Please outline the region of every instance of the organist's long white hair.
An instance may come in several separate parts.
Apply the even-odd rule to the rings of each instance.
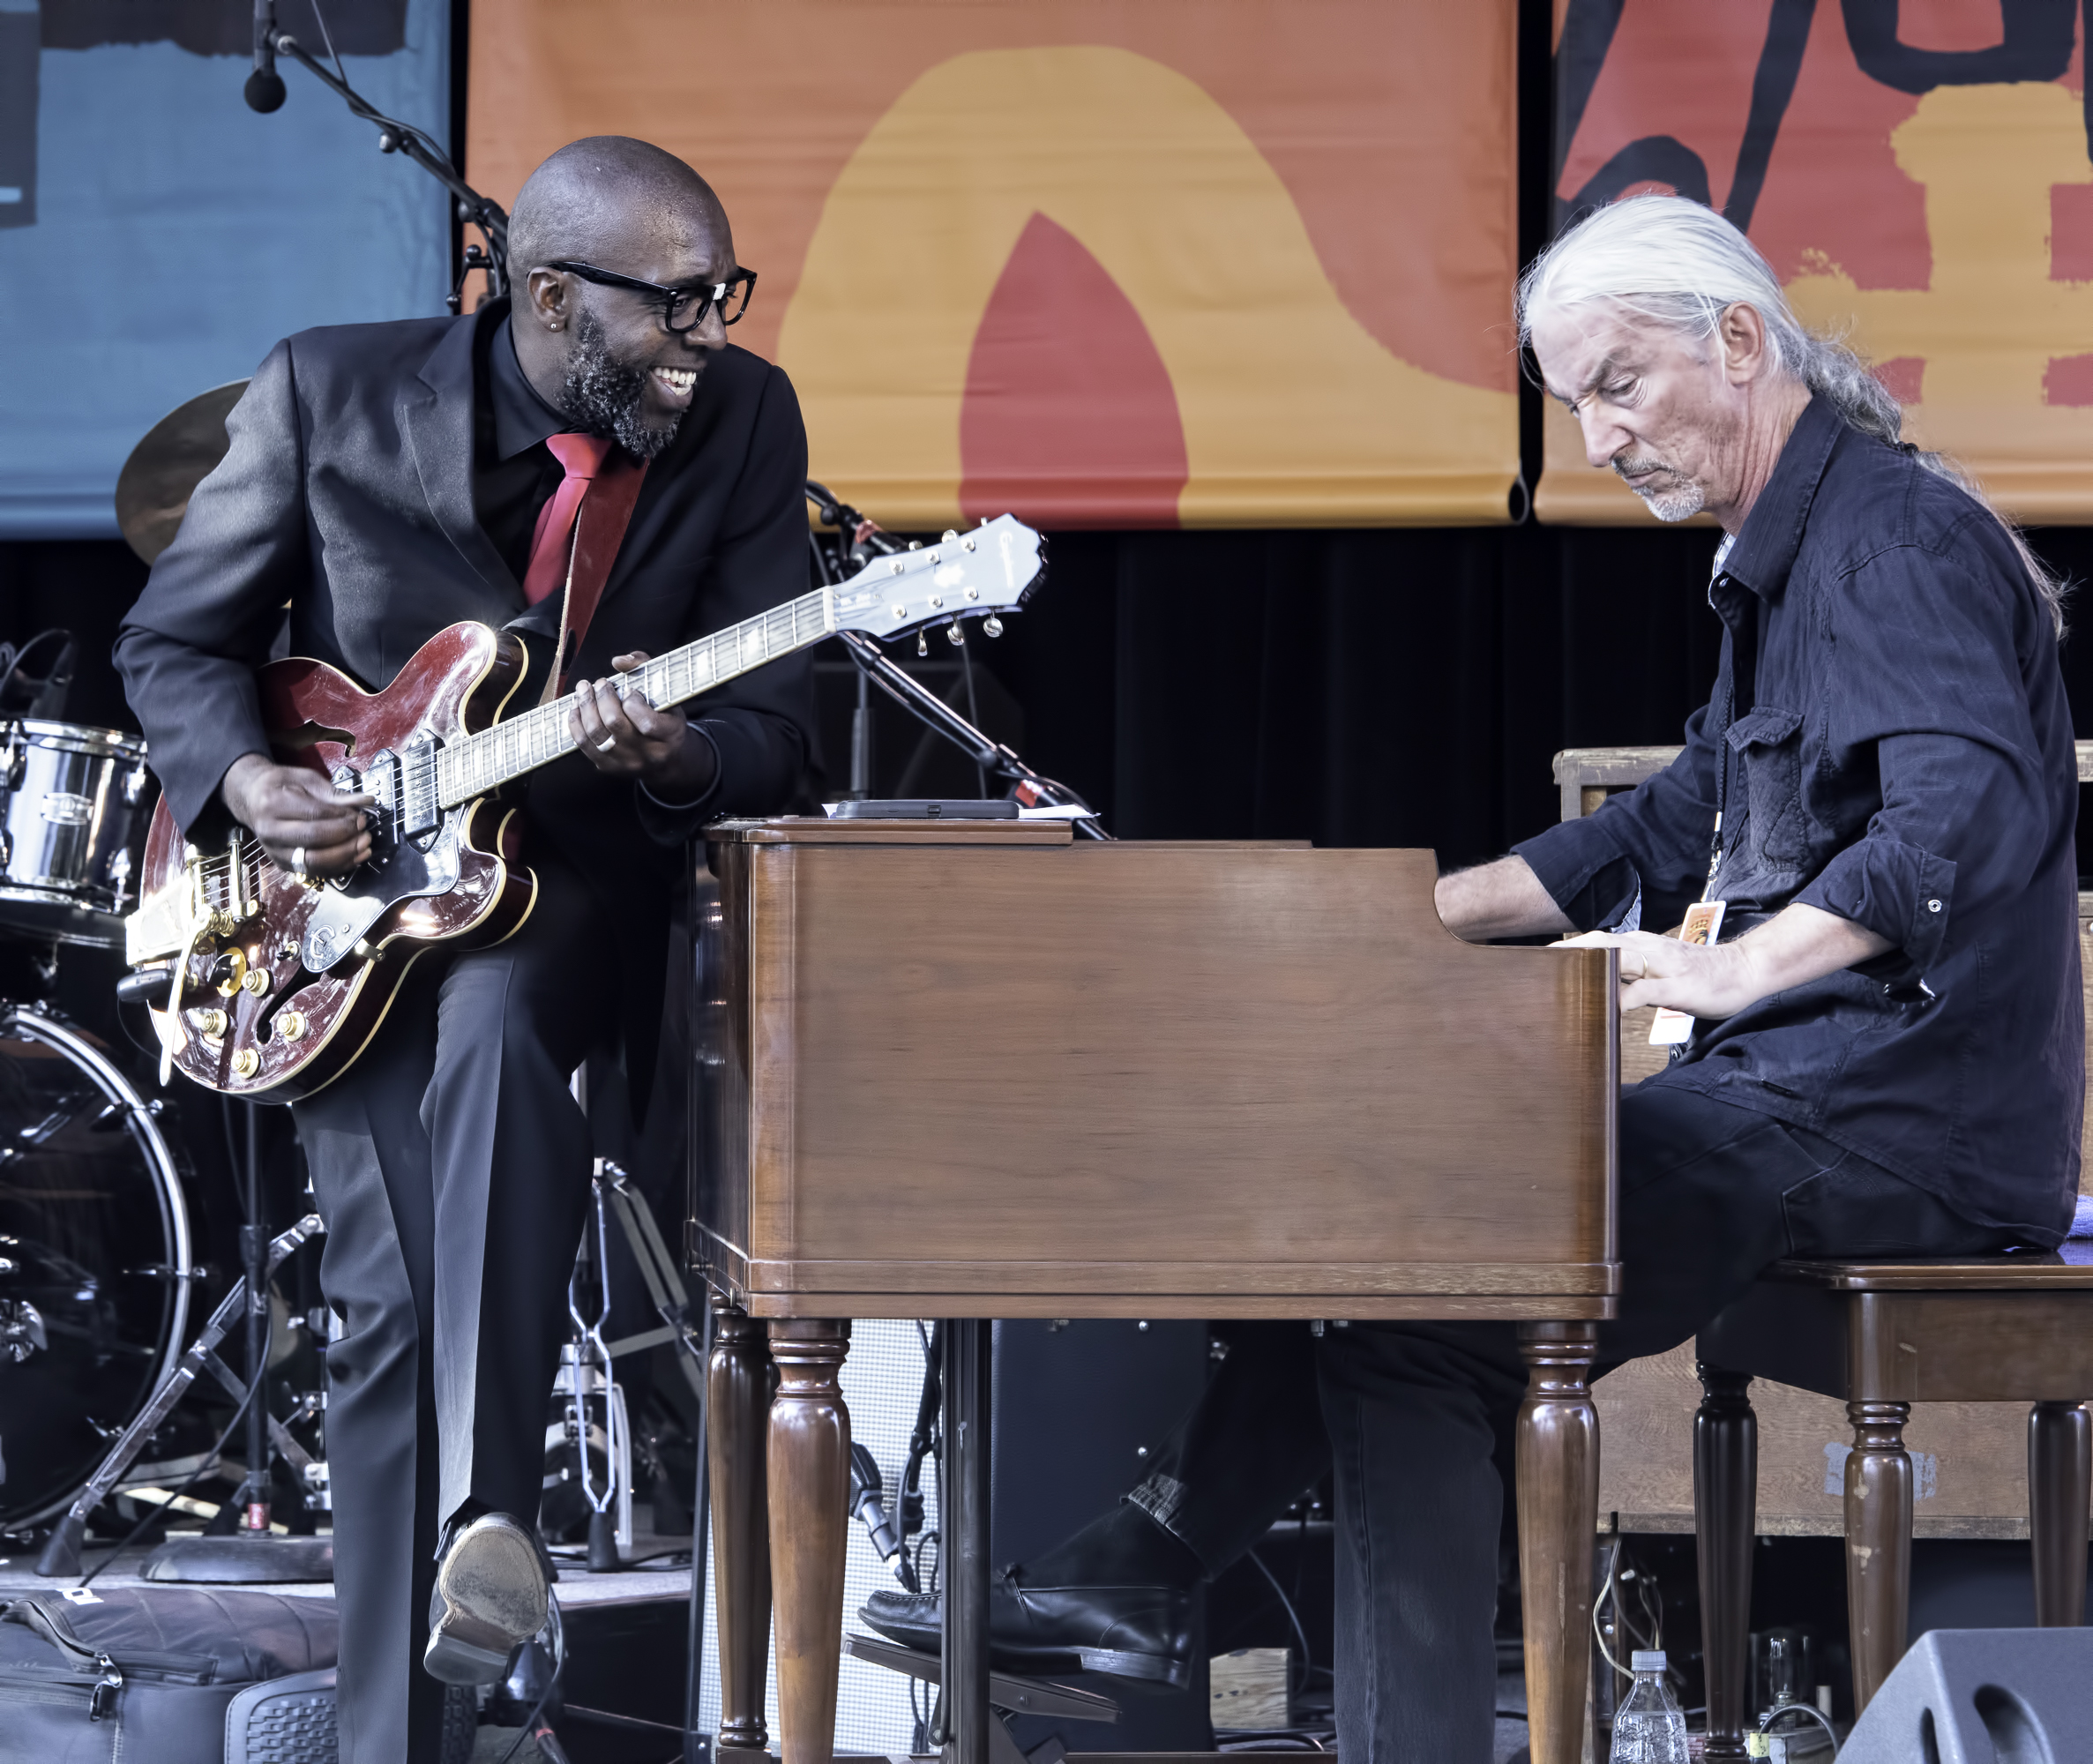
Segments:
[[[1518,285],[1517,310],[1520,341],[1529,346],[1536,324],[1579,307],[1605,305],[1705,342],[1716,335],[1723,313],[1735,304],[1750,305],[1764,322],[1777,369],[1799,380],[1860,431],[1901,448],[1925,468],[1956,484],[1992,512],[2011,538],[2060,636],[2068,584],[2034,556],[2015,527],[1992,504],[1977,482],[1954,460],[1902,440],[1902,407],[1858,354],[1838,338],[1809,331],[1798,318],[1770,266],[1741,231],[1709,207],[1681,196],[1645,195],[1623,198],[1598,208],[1557,239],[1529,266]]]

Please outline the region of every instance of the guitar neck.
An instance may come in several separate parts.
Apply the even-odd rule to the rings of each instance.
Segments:
[[[836,630],[833,593],[825,587],[659,657],[619,677],[659,709],[680,704],[725,682],[823,639]],[[570,693],[444,748],[437,755],[438,796],[443,808],[451,809],[479,797],[575,750],[567,719],[575,698]]]

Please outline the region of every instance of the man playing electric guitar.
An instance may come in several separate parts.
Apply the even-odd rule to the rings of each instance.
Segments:
[[[490,948],[421,957],[366,1051],[341,1076],[294,1106],[327,1231],[322,1286],[345,1331],[330,1349],[329,1452],[335,1514],[343,1764],[435,1760],[443,1683],[490,1683],[545,1618],[546,1573],[535,1532],[547,1404],[564,1326],[564,1292],[588,1194],[590,1139],[567,1078],[590,1049],[624,1033],[629,1072],[643,1085],[662,997],[667,900],[684,840],[715,815],[776,812],[793,796],[811,730],[811,674],[804,653],[734,680],[684,714],[620,695],[603,676],[804,592],[804,430],[786,376],[726,340],[752,288],[717,197],[688,166],[643,142],[605,137],[571,144],[538,168],[519,197],[510,234],[516,295],[468,317],[310,331],[275,347],[228,422],[230,452],[198,490],[120,636],[116,654],[176,824],[206,848],[243,824],[281,870],[339,876],[371,856],[368,803],[272,751],[255,681],[288,604],[288,648],[381,690],[437,631],[472,620],[524,637],[534,667],[511,705],[536,704],[547,684],[580,689],[566,721],[575,751],[534,775],[523,811],[523,855],[537,889],[520,931]]]

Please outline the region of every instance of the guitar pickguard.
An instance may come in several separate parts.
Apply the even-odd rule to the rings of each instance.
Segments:
[[[349,954],[380,916],[402,900],[447,893],[459,883],[461,814],[448,813],[425,851],[409,841],[392,841],[386,856],[318,890],[300,946],[300,959],[307,969],[322,974]]]

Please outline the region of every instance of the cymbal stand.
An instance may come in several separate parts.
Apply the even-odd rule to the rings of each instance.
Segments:
[[[216,1350],[248,1305],[249,1284],[244,1276],[224,1296],[176,1367],[115,1443],[70,1509],[56,1525],[39,1558],[36,1573],[48,1579],[78,1573],[86,1519],[93,1508],[114,1491],[148,1441],[199,1374],[207,1372],[235,1398],[245,1396],[246,1384],[229,1370]],[[265,1279],[301,1245],[321,1234],[324,1228],[318,1215],[308,1215],[269,1243]],[[303,1476],[313,1461],[284,1424],[269,1416],[266,1424],[277,1448]]]
[[[262,1190],[258,1117],[255,1103],[243,1104],[245,1204],[241,1244],[248,1300],[246,1320],[247,1369],[250,1380],[266,1379],[270,1331],[268,1239]],[[235,1498],[241,1508],[239,1529],[243,1536],[265,1537],[269,1535],[272,1502],[268,1426],[270,1416],[265,1384],[248,1405],[246,1418],[247,1475]]]

